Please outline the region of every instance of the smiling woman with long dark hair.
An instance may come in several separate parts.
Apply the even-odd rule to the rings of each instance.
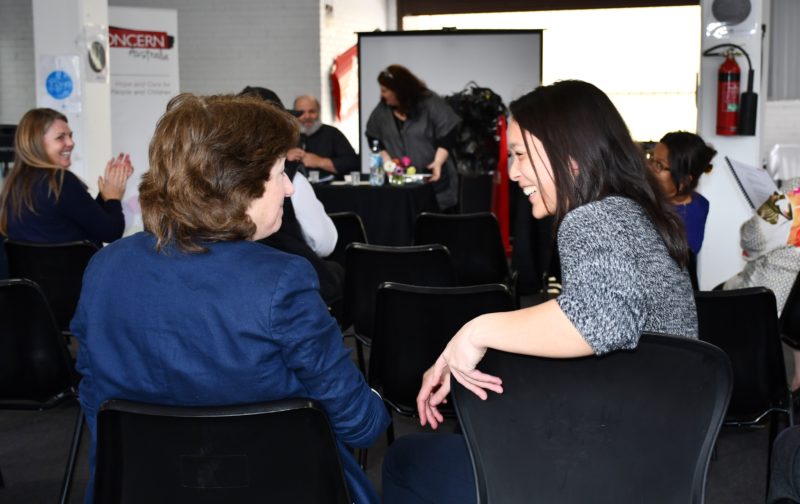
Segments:
[[[556,216],[563,291],[558,298],[521,310],[483,315],[463,325],[434,364],[424,375],[417,401],[420,422],[436,428],[443,419],[438,408],[446,398],[453,378],[480,397],[502,392],[502,378],[481,373],[477,368],[487,348],[529,355],[562,358],[597,355],[637,346],[641,332],[656,332],[697,338],[697,321],[692,288],[687,269],[689,254],[680,219],[665,199],[619,113],[602,90],[582,81],[563,81],[531,91],[511,104],[512,120],[507,137],[513,160],[509,173],[531,202],[534,217]],[[466,446],[460,435],[424,434],[399,438],[392,446],[384,462],[384,501],[388,503],[442,502],[474,503],[476,493]]]

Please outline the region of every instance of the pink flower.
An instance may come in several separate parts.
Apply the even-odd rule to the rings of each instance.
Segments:
[[[407,156],[403,156],[400,163],[402,167],[406,167],[410,166],[411,162],[410,158]]]

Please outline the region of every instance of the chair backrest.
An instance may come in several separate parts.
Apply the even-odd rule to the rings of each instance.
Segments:
[[[780,316],[779,323],[781,335],[783,340],[796,349],[800,347],[800,274],[798,274],[787,298]]]
[[[364,225],[359,215],[354,212],[339,212],[328,214],[336,227],[338,236],[336,245],[333,252],[326,258],[339,263],[343,268],[345,265],[345,256],[347,246],[351,243],[369,243]]]
[[[444,244],[450,252],[460,285],[474,285],[488,283],[507,283],[510,275],[499,226],[495,216],[488,212],[465,214],[441,214],[424,212],[420,214],[416,219],[414,240],[417,245],[436,243]]]
[[[60,401],[73,384],[72,366],[66,343],[57,325],[43,293],[36,283],[26,279],[0,280],[0,400],[7,403],[20,402],[8,407],[26,407],[22,402],[30,402],[30,408],[41,402],[41,407],[50,407],[45,403]]]
[[[441,245],[409,246],[401,246],[395,247],[353,243],[346,249],[344,307],[346,319],[353,323],[355,332],[370,339],[374,329],[375,300],[378,287],[385,281],[427,286],[456,286],[456,274],[447,248]]]
[[[9,277],[14,278],[26,278],[34,281],[41,287],[55,316],[60,330],[68,330],[69,324],[72,318],[79,299],[84,270],[92,256],[98,249],[93,243],[85,241],[56,244],[48,244],[28,243],[6,240],[5,247],[9,269]]]
[[[459,196],[458,201],[459,213],[487,212],[491,211],[492,205],[495,172],[470,175],[459,174]]]
[[[482,314],[513,310],[516,305],[508,288],[501,284],[489,284],[461,287],[425,287],[386,282],[381,285],[377,293],[376,318],[370,362],[369,380],[372,386],[380,387],[383,398],[399,412],[409,415],[416,413],[415,401],[422,375],[435,361],[451,338],[465,323]]]
[[[734,385],[727,420],[736,421],[748,421],[756,419],[772,407],[779,405],[789,395],[779,335],[776,302],[773,292],[763,287],[725,291],[699,291],[695,293],[700,338],[722,349],[730,358],[734,373]]]
[[[632,502],[698,504],[702,502],[709,460],[730,397],[732,377],[729,360],[721,350],[701,341],[668,336],[643,334],[635,351],[619,351],[600,357],[569,359],[547,359],[488,350],[478,369],[503,378],[503,394],[490,393],[485,402],[452,380],[455,406],[472,459],[480,503],[527,502],[534,496],[537,502],[580,503],[611,503]]]
[[[100,503],[250,503],[254,502],[331,503],[351,503],[336,442],[325,413],[319,404],[309,399],[289,399],[262,404],[203,408],[160,406],[114,400],[104,403],[97,416],[97,460],[95,478],[95,500]]]

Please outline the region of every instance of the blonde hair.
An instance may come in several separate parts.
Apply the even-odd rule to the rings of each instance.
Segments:
[[[203,242],[247,240],[255,234],[256,227],[246,212],[251,202],[263,195],[265,182],[269,177],[271,167],[297,143],[298,127],[293,117],[277,107],[254,97],[226,95],[200,96],[184,93],[171,100],[164,115],[159,119],[149,149],[149,170],[143,175],[139,190],[140,202],[145,229],[156,236],[158,250],[173,243],[182,252],[204,252]]]
[[[8,216],[10,211],[18,219],[21,215],[23,207],[36,214],[33,198],[34,186],[39,179],[42,170],[48,172],[48,183],[49,191],[58,201],[63,186],[64,170],[50,161],[44,148],[44,136],[55,121],[60,120],[68,122],[67,117],[60,112],[47,108],[38,108],[27,111],[18,124],[15,136],[15,155],[14,166],[5,182],[0,198],[0,233],[7,235]]]

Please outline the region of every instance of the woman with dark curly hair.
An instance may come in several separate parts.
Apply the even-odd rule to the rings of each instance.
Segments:
[[[89,468],[94,475],[96,415],[101,403],[112,398],[167,405],[208,406],[255,403],[292,397],[309,397],[323,404],[340,445],[345,474],[355,502],[377,503],[376,493],[346,446],[367,447],[385,430],[389,420],[381,399],[369,389],[342,342],[342,334],[320,296],[318,278],[307,260],[254,242],[276,232],[281,227],[284,200],[295,190],[284,172],[285,153],[297,143],[298,125],[287,112],[256,98],[245,96],[197,96],[183,93],[172,100],[158,123],[149,150],[150,168],[140,184],[140,198],[145,231],[113,243],[96,254],[86,270],[81,297],[71,329],[80,343],[76,369],[81,373],[80,400],[92,437]],[[92,476],[85,502],[92,502]]]
[[[454,162],[450,159],[449,152],[455,144],[457,127],[462,120],[441,97],[426,87],[425,83],[402,65],[390,65],[378,75],[381,100],[369,116],[365,131],[371,145],[377,141],[384,162],[394,158],[409,157],[412,166],[430,169],[438,204],[442,211],[456,206],[458,181]]]

